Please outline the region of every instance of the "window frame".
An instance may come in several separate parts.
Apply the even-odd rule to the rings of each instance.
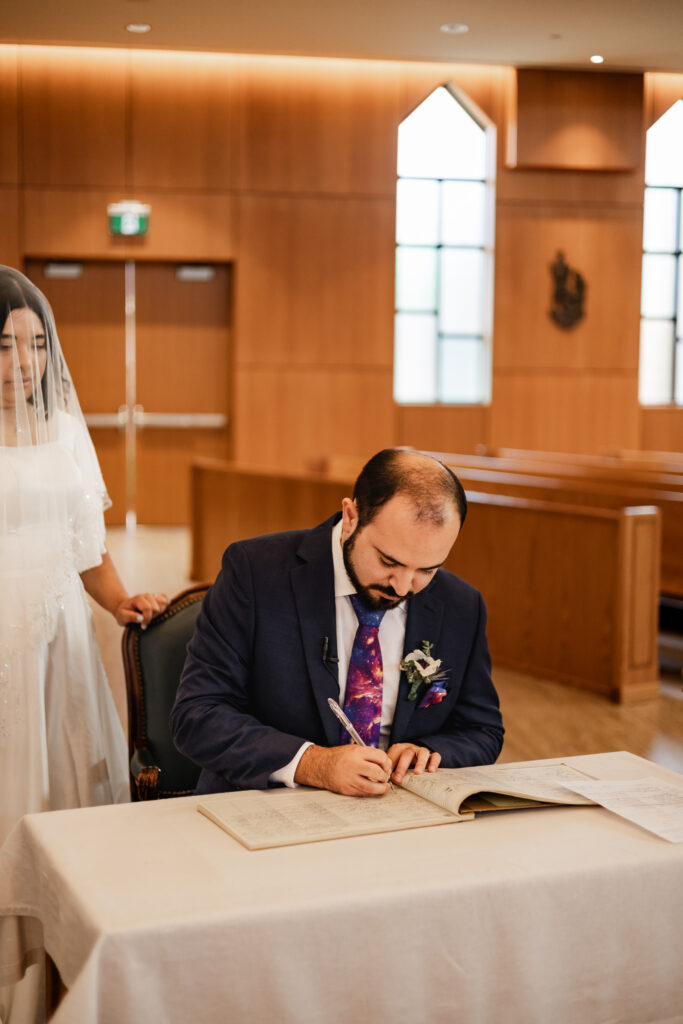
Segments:
[[[677,400],[677,376],[683,377],[683,181],[679,184],[662,183],[648,184],[646,175],[643,197],[643,208],[644,212],[641,263],[640,332],[638,374],[638,402],[641,409],[673,409],[683,408],[683,385]],[[672,331],[672,346],[668,387],[668,400],[645,403],[642,396],[643,372],[643,326],[647,323],[670,323]],[[650,256],[671,256],[674,261],[673,284],[673,307],[671,316],[653,316],[643,314],[645,273],[645,259]],[[645,248],[645,205],[649,194],[661,191],[675,192],[676,219],[673,248],[668,249]],[[683,98],[674,102],[650,127],[649,131],[679,104],[683,114]]]
[[[401,406],[478,407],[491,402],[494,291],[495,197],[497,149],[497,131],[493,122],[461,88],[449,81],[433,87],[401,120],[401,124],[435,93],[443,88],[474,122],[484,134],[484,178],[462,177],[420,177],[400,174],[397,163],[395,254],[395,275],[399,265],[399,250],[425,248],[434,251],[437,264],[434,308],[430,309],[400,310],[395,288],[394,300],[394,360],[393,393],[394,402]],[[481,301],[481,332],[441,330],[440,268],[441,253],[446,250],[455,252],[473,250],[482,252],[484,262]],[[399,344],[398,316],[435,315],[436,323],[433,393],[433,400],[406,400],[397,396]],[[433,245],[398,242],[399,186],[400,181],[431,181],[436,183],[439,194],[439,241]],[[484,191],[482,214],[484,219],[481,244],[442,242],[441,206],[445,187],[450,183],[482,183]],[[442,368],[448,343],[459,340],[467,341],[476,340],[480,346],[480,396],[475,400],[444,400],[441,396],[444,392]]]

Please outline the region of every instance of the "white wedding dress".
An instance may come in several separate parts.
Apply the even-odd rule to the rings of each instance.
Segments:
[[[97,461],[84,425],[68,412],[56,411],[49,427],[54,440],[25,447],[0,446],[0,670],[0,778],[3,784],[0,805],[0,843],[24,813],[118,802],[129,798],[126,744],[100,658],[90,607],[79,573],[100,563],[104,548],[103,485]]]

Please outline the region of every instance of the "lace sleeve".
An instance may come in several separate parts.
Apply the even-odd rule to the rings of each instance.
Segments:
[[[106,548],[105,537],[104,510],[111,506],[92,441],[85,426],[78,420],[73,417],[69,417],[68,431],[71,436],[71,450],[81,475],[82,489],[71,519],[71,538],[75,571],[80,573],[101,563]]]

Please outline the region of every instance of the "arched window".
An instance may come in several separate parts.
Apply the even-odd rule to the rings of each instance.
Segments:
[[[403,404],[466,404],[487,402],[490,397],[490,346],[492,325],[495,129],[487,117],[455,86],[439,86],[400,124],[398,134],[395,299],[394,399]]]
[[[646,148],[640,344],[639,385],[639,401],[645,405],[683,404],[683,261],[681,257],[683,246],[683,100],[679,100],[648,130]]]

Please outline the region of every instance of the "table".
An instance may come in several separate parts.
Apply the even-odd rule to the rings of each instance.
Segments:
[[[0,911],[40,918],[47,949],[69,990],[54,1018],[55,1024],[121,1024],[143,1021],[213,1024],[218,1021],[285,1024],[357,1024],[379,1016],[392,1022],[474,1024],[569,1024],[683,1022],[683,844],[673,845],[598,807],[553,808],[484,814],[470,822],[254,852],[249,852],[195,809],[200,798],[190,798],[26,816],[13,831],[2,853]],[[603,779],[659,776],[683,786],[682,777],[625,752],[562,759]],[[28,921],[22,939],[26,949],[36,940]],[[14,957],[5,936],[5,962]],[[7,916],[6,931],[17,921]]]

